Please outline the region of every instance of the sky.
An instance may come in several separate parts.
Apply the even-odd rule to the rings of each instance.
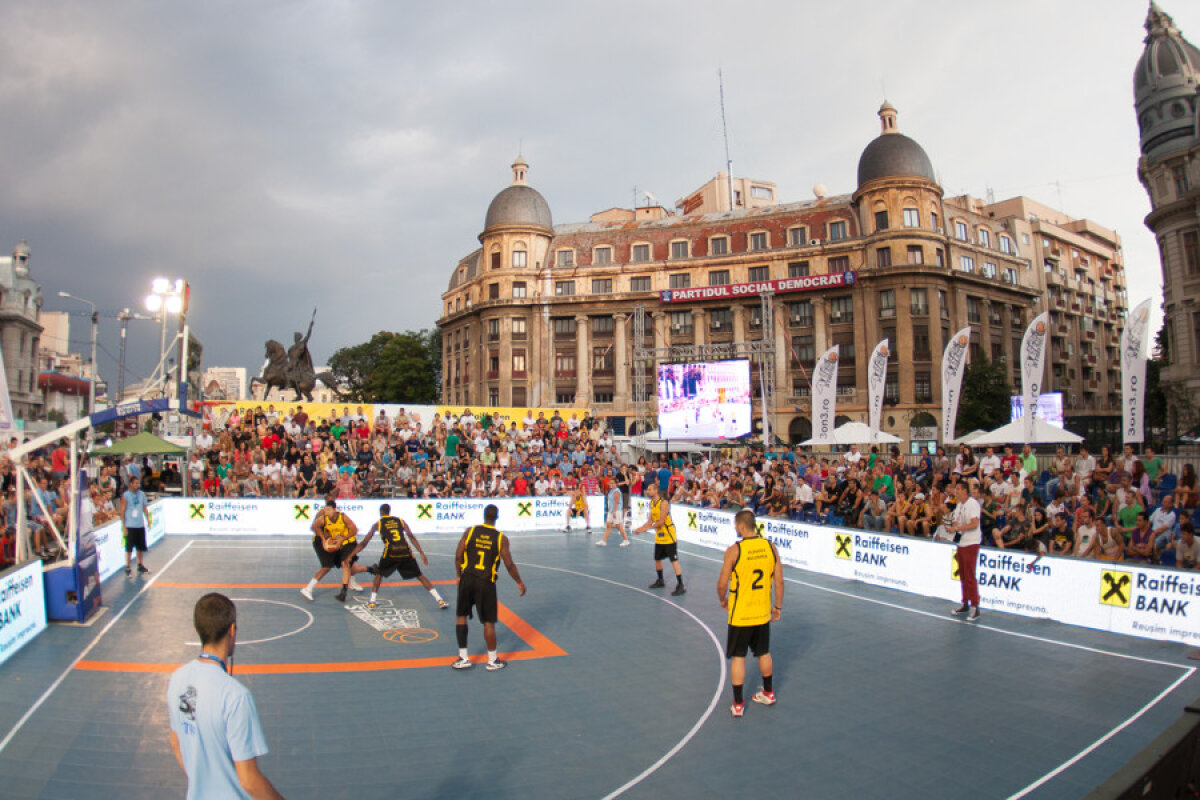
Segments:
[[[318,310],[311,347],[316,363],[381,331],[433,328],[453,266],[476,247],[489,201],[511,182],[511,163],[519,152],[530,164],[529,183],[545,195],[556,223],[585,221],[594,211],[633,204],[635,190],[649,191],[668,207],[725,167],[717,75],[723,75],[729,149],[735,175],[777,182],[782,202],[810,200],[816,183],[836,194],[853,192],[859,153],[880,132],[876,111],[885,97],[899,109],[899,127],[927,150],[947,195],[1025,196],[1115,230],[1123,237],[1131,306],[1150,295],[1161,303],[1161,272],[1153,238],[1142,222],[1150,205],[1135,173],[1139,149],[1131,80],[1144,38],[1144,0],[1008,0],[1002,4],[920,0],[609,2],[428,3],[348,0],[173,3],[128,0],[0,2],[0,161],[0,252],[26,238],[47,310],[71,310],[73,349],[87,353],[87,308],[56,296],[62,290],[95,302],[101,312],[98,367],[111,386],[118,380],[119,309],[139,309],[154,277],[187,278],[192,288],[190,324],[204,346],[204,365],[261,368],[265,339],[288,340]],[[149,376],[158,355],[158,324],[130,321],[126,384]],[[1200,43],[1200,3],[1160,0],[1190,41]]]

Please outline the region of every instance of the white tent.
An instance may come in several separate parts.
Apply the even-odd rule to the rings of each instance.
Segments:
[[[1024,420],[1019,418],[1015,421],[982,435],[968,442],[973,447],[1014,444],[1019,445],[1024,443]],[[1048,423],[1039,418],[1034,419],[1034,437],[1028,444],[1077,444],[1083,441],[1083,437]]]
[[[953,444],[957,445],[973,443],[978,437],[988,435],[989,432],[981,429],[976,429],[951,442],[947,442],[947,444]]]
[[[829,445],[870,444],[890,444],[899,443],[902,439],[880,430],[877,440],[872,441],[870,429],[867,424],[860,422],[848,422],[834,429],[831,441],[819,441],[814,438],[803,442],[802,445],[807,446],[824,444]]]

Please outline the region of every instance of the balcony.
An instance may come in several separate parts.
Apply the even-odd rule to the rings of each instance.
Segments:
[[[1094,330],[1086,330],[1084,333],[1084,337],[1088,340],[1096,340],[1096,334]]]
[[[1097,365],[1097,356],[1093,354],[1088,354],[1086,357],[1086,363],[1089,365]]]
[[[487,380],[497,380],[499,376],[499,370],[489,370],[486,374]]]
[[[914,351],[913,356],[913,360],[918,361],[932,361],[932,353],[929,351]]]
[[[555,369],[554,374],[555,378],[572,379],[576,377],[576,369],[564,370]]]
[[[524,370],[519,370],[521,371],[513,370],[512,377],[514,380],[525,379],[527,378],[527,372]]]

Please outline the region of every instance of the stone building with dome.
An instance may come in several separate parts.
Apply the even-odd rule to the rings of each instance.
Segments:
[[[799,441],[811,436],[808,370],[827,347],[840,344],[837,414],[844,419],[867,420],[866,362],[875,344],[886,336],[892,344],[882,427],[914,446],[934,442],[940,421],[940,359],[948,338],[962,327],[972,327],[971,352],[1010,364],[1013,386],[1020,386],[1016,352],[1029,319],[1044,309],[1055,315],[1047,385],[1062,387],[1077,423],[1093,437],[1118,430],[1119,376],[1110,369],[1126,300],[1119,238],[1090,220],[1076,220],[1022,197],[988,205],[972,197],[945,198],[929,155],[915,140],[899,132],[897,110],[887,102],[878,110],[880,133],[861,153],[854,192],[830,196],[818,185],[814,200],[778,203],[774,183],[720,175],[668,209],[659,206],[608,209],[583,222],[555,225],[546,199],[527,183],[528,164],[520,158],[513,165],[513,181],[489,205],[478,248],[456,264],[442,299],[443,402],[476,406],[583,406],[608,419],[617,432],[634,432],[633,315],[639,305],[649,314],[646,347],[752,341],[764,337],[759,289],[772,281],[776,380],[771,427],[784,440]]]
[[[1149,196],[1152,209],[1144,221],[1157,238],[1163,275],[1164,309],[1170,361],[1160,375],[1168,394],[1169,427],[1174,436],[1200,423],[1200,404],[1195,399],[1200,393],[1200,50],[1185,40],[1170,16],[1152,2],[1145,24],[1145,47],[1134,71],[1134,94],[1140,138],[1139,177]]]
[[[11,257],[0,258],[0,347],[2,351],[6,378],[14,416],[28,420],[40,418],[44,399],[37,383],[39,345],[43,329],[38,320],[43,300],[40,286],[32,279],[30,272],[30,249],[23,239],[15,248]]]

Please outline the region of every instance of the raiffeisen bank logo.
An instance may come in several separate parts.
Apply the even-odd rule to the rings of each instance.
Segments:
[[[1189,617],[1192,601],[1200,597],[1200,578],[1174,573],[1157,574],[1147,571],[1129,572],[1114,570],[1103,570],[1100,580],[1100,600],[1102,604],[1165,616]]]

